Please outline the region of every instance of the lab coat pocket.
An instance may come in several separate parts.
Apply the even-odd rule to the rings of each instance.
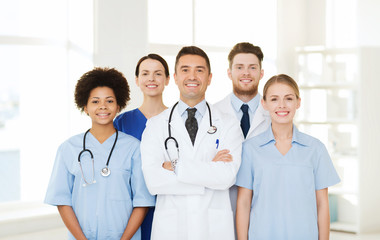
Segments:
[[[107,187],[109,190],[109,198],[112,200],[119,200],[123,201],[127,200],[131,201],[131,186],[130,184],[131,172],[128,170],[113,169],[111,173],[107,182]]]
[[[178,231],[179,225],[178,220],[179,222],[178,211],[175,209],[169,209],[159,210],[155,209],[152,230],[152,239],[156,239],[175,240],[181,239]],[[183,221],[182,224],[184,224]]]
[[[231,210],[213,209],[209,209],[208,211],[209,231],[209,235],[208,240],[233,240],[234,238],[234,231],[233,214]]]

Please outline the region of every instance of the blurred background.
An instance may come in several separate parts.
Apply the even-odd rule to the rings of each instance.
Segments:
[[[206,98],[211,104],[216,102],[232,91],[232,85],[227,75],[228,62],[226,57],[235,43],[246,41],[261,47],[264,53],[264,77],[260,84],[260,93],[267,79],[278,73],[285,73],[296,79],[301,89],[302,106],[298,112],[296,121],[298,128],[320,139],[328,148],[342,182],[329,190],[331,225],[332,230],[352,233],[346,236],[336,232],[335,239],[373,239],[380,239],[379,235],[371,235],[380,232],[380,156],[379,140],[380,130],[380,93],[379,69],[377,65],[380,55],[380,1],[374,0],[233,0],[70,0],[0,0],[0,223],[0,239],[66,239],[65,231],[55,209],[42,204],[57,148],[68,137],[84,131],[90,127],[90,119],[75,108],[73,93],[76,82],[82,74],[90,70],[95,66],[114,67],[124,73],[132,89],[131,100],[126,110],[132,109],[142,104],[142,96],[134,81],[135,65],[140,58],[149,53],[158,53],[168,61],[172,79],[164,94],[165,105],[170,106],[178,99],[179,94],[173,78],[175,56],[182,47],[188,45],[197,45],[206,51],[210,58],[213,77]]]

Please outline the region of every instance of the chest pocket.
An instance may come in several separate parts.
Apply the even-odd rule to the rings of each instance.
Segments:
[[[213,134],[208,134],[208,133],[204,136],[200,143],[197,147],[203,150],[196,149],[197,153],[197,156],[200,152],[201,154],[201,159],[204,161],[212,161],[218,151],[222,150],[219,135],[220,137],[220,133],[217,132]]]

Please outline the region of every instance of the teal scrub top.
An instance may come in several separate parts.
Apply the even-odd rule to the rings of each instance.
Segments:
[[[325,146],[317,139],[300,132],[293,126],[292,148],[284,156],[276,149],[275,140],[271,127],[261,134],[248,140],[243,143],[242,163],[237,176],[236,185],[253,190],[253,194],[250,217],[249,230],[249,239],[259,240],[264,239],[289,240],[318,240],[317,212],[315,191],[329,187],[338,183],[340,179],[333,165]]]
[[[111,173],[107,178],[101,175],[101,170],[106,164],[108,157],[116,136],[116,132],[102,144],[89,132],[86,138],[86,148],[91,150],[93,154],[95,163],[95,179],[96,183],[83,187],[84,183],[78,161],[78,155],[83,148],[83,141],[84,133],[72,137],[66,141],[59,147],[45,199],[45,203],[53,205],[65,205],[72,206],[81,227],[87,239],[96,240],[108,239],[106,240],[120,239],[127,225],[129,218],[134,207],[139,207],[154,206],[155,202],[154,196],[150,195],[146,187],[142,172],[139,145],[139,141],[133,137],[119,131],[119,136],[109,163],[109,168]],[[82,154],[81,160],[82,168],[87,182],[92,181],[92,162],[89,154]],[[140,239],[140,228],[132,239]],[[70,233],[69,234],[69,239],[75,239]]]

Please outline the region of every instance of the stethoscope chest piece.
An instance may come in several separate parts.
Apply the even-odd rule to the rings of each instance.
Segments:
[[[105,167],[101,169],[101,175],[105,177],[109,176],[110,174],[110,169],[107,167]]]
[[[217,130],[217,128],[216,127],[212,125],[213,126],[210,126],[207,132],[207,133],[212,134],[214,134]]]

